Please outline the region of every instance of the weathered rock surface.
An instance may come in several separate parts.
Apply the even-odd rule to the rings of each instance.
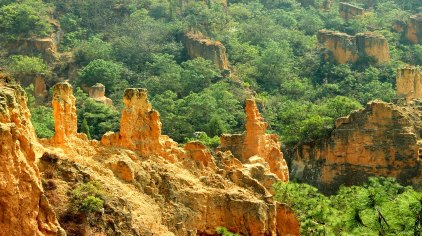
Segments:
[[[42,38],[38,38],[20,39],[9,43],[4,47],[9,49],[9,54],[23,54],[36,56],[41,55],[44,60],[50,62],[55,62],[58,56],[57,49],[57,45],[53,35],[52,37]]]
[[[409,67],[411,66],[403,68],[397,70],[397,76],[396,80],[397,94],[399,97],[404,98],[408,101],[410,101],[414,99],[422,99],[422,72],[419,68],[415,67]]]
[[[52,141],[58,144],[64,144],[72,137],[77,137],[77,124],[76,105],[75,107],[76,100],[73,94],[73,89],[71,85],[66,82],[56,84],[53,88],[53,95],[52,102],[53,112],[55,123],[55,134]]]
[[[324,30],[320,30],[317,35],[318,40],[320,44],[324,49],[323,55],[325,60],[332,60],[338,63],[343,64],[350,62],[356,62],[359,58],[366,57],[373,57],[377,63],[388,63],[390,59],[389,49],[387,40],[383,36],[368,32],[356,34],[354,37],[347,34],[334,31]]]
[[[26,104],[27,100],[24,90],[20,87],[6,82],[7,78],[0,76],[0,178],[0,235],[9,236],[34,235],[65,235],[64,231],[60,228],[54,212],[50,206],[42,188],[39,171],[35,163],[35,155],[34,148],[37,144],[37,140],[30,119],[30,114]]]
[[[34,90],[34,95],[37,102],[41,103],[47,98],[48,94],[48,93],[45,80],[42,76],[38,75],[37,74],[33,82]]]
[[[98,102],[102,103],[106,105],[111,106],[113,105],[113,101],[109,98],[105,96],[105,87],[103,84],[99,83],[96,84],[88,89],[88,91],[89,97],[93,99]]]
[[[348,117],[340,118],[336,123],[336,127],[328,138],[305,144],[299,145],[292,154],[293,160],[291,174],[293,178],[312,184],[324,191],[330,193],[334,192],[341,184],[350,185],[361,184],[370,176],[394,177],[403,184],[410,184],[418,188],[422,187],[422,162],[421,155],[422,141],[421,137],[422,125],[422,103],[417,101],[401,106],[379,101],[375,101],[367,104],[365,108],[351,113]]]
[[[228,57],[226,53],[226,49],[222,43],[218,41],[213,41],[200,33],[188,32],[182,36],[182,41],[189,57],[193,59],[194,58],[201,57],[208,60],[212,61],[220,69],[225,70],[229,69]]]
[[[414,44],[418,44],[422,43],[422,14],[418,14],[420,15],[415,15],[410,17],[407,23],[407,26],[406,37],[410,42]]]
[[[349,3],[344,2],[340,2],[339,5],[339,11],[340,15],[343,19],[348,20],[354,18],[354,17],[363,15],[365,12],[363,8],[353,5]]]
[[[239,135],[221,135],[221,145],[220,150],[224,151],[228,150],[232,152],[234,156],[240,159],[244,163],[248,163],[250,158],[254,156],[259,156],[269,165],[271,172],[275,174],[283,181],[288,181],[289,178],[288,173],[287,166],[280,149],[281,145],[277,135],[270,134],[266,134],[266,130],[268,125],[259,114],[259,111],[254,100],[249,98],[246,102],[246,133]]]
[[[218,152],[215,158],[205,145],[198,142],[189,142],[181,148],[167,136],[161,134],[161,125],[158,112],[153,110],[147,98],[147,91],[143,89],[127,89],[124,95],[124,109],[122,115],[120,133],[111,133],[104,135],[101,143],[89,142],[85,140],[78,141],[78,135],[72,131],[73,138],[66,139],[66,145],[57,145],[53,142],[44,143],[46,149],[54,153],[46,156],[56,156],[57,161],[44,161],[40,164],[45,176],[53,177],[48,181],[56,183],[57,188],[49,188],[48,196],[52,199],[64,199],[68,202],[67,193],[76,182],[93,180],[101,182],[107,193],[114,193],[106,197],[111,203],[105,205],[103,219],[113,219],[113,224],[102,221],[97,223],[98,227],[86,225],[78,226],[77,222],[66,221],[66,213],[60,201],[54,201],[54,207],[60,216],[61,221],[66,229],[76,228],[80,232],[92,232],[114,234],[118,232],[135,235],[214,235],[216,227],[223,226],[244,235],[274,235],[278,232],[288,232],[292,235],[298,235],[298,225],[291,222],[295,220],[294,214],[287,214],[290,208],[277,206],[271,195],[271,185],[280,179],[277,175],[281,174],[283,180],[288,181],[287,169],[280,149],[280,143],[271,135],[265,134],[266,124],[260,116],[253,100],[247,102],[247,111],[251,120],[246,130],[251,134],[245,136],[250,145],[265,145],[255,149],[244,149],[249,162],[244,164],[229,152]],[[62,114],[55,117],[60,123],[64,116],[69,117],[68,112],[77,112],[71,109],[58,109]],[[82,143],[86,151],[77,150],[71,147],[73,142]],[[70,97],[70,87],[66,86],[66,98]]]

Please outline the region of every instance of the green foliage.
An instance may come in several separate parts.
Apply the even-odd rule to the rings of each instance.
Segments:
[[[218,136],[210,137],[204,132],[197,132],[194,134],[194,138],[188,138],[187,137],[186,142],[197,141],[201,142],[209,148],[212,149],[218,147],[220,144],[220,139]]]
[[[119,127],[119,120],[120,116],[118,111],[114,107],[110,107],[94,100],[89,98],[82,90],[78,88],[75,94],[78,119],[78,130],[88,135],[88,137],[99,140],[101,139],[102,135],[109,131],[118,131]]]
[[[123,80],[124,67],[120,64],[116,63],[112,61],[106,61],[102,59],[97,59],[92,61],[80,71],[78,82],[81,85],[93,86],[97,83],[101,83],[108,89],[112,91],[116,84]]]
[[[86,214],[98,212],[103,208],[105,198],[105,194],[101,187],[101,184],[98,182],[88,182],[86,183],[79,183],[70,193],[70,202],[71,206],[70,207],[71,211],[76,212],[86,213]]]
[[[25,89],[28,100],[27,104],[29,109],[31,113],[31,122],[34,127],[36,134],[38,138],[50,138],[54,136],[55,130],[53,112],[52,108],[50,107],[39,105],[38,107],[35,103],[34,92],[34,88],[32,84]]]
[[[46,7],[42,1],[34,0],[28,0],[26,1],[16,2],[1,6],[0,9],[0,28],[1,38],[8,40],[12,40],[21,38],[25,38],[35,36],[47,36],[51,32],[51,28],[48,22],[48,17],[46,11]]]
[[[222,236],[238,236],[238,234],[230,232],[227,228],[221,227],[217,227],[216,229],[216,233]]]
[[[75,55],[76,59],[77,62],[82,65],[87,65],[88,63],[97,59],[101,59],[107,61],[107,60],[111,60],[112,56],[112,47],[110,43],[105,42],[99,38],[94,36],[95,37],[91,37],[88,41],[84,41],[80,43],[76,49]]]
[[[341,187],[337,194],[328,197],[321,194],[314,188],[305,184],[289,183],[277,183],[274,187],[276,194],[275,198],[282,202],[286,202],[296,213],[301,223],[301,235],[416,235],[420,235],[421,233],[422,193],[416,191],[410,187],[404,187],[399,184],[392,178],[369,178],[368,182],[361,186]]]
[[[26,75],[43,74],[48,75],[52,72],[49,69],[47,64],[40,58],[36,57],[32,57],[21,55],[14,55],[9,57],[7,64],[7,68],[10,72],[16,76],[17,75]]]

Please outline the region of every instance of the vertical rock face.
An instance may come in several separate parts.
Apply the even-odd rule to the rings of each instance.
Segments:
[[[320,30],[317,35],[318,40],[320,44],[325,50],[323,54],[325,60],[333,60],[338,63],[343,64],[350,62],[356,62],[361,57],[373,57],[377,63],[388,63],[390,60],[389,49],[387,40],[383,36],[370,33],[360,33],[355,36],[351,36],[344,33],[326,30]]]
[[[75,103],[77,101],[73,95],[73,89],[71,85],[66,82],[56,84],[53,88],[53,94],[52,103],[55,125],[55,134],[52,141],[58,144],[64,144],[69,138],[77,135],[77,119]]]
[[[23,235],[64,235],[50,206],[43,192],[38,169],[35,163],[35,154],[33,148],[37,143],[35,132],[30,121],[30,116],[29,111],[26,105],[27,100],[23,89],[16,85],[7,84],[0,74],[0,177],[0,235],[16,236]]]
[[[394,177],[403,184],[411,184],[417,187],[422,187],[422,160],[420,154],[422,143],[421,137],[422,125],[422,105],[419,101],[402,107],[388,103],[375,101],[367,104],[366,108],[351,113],[348,117],[339,119],[330,137],[311,143],[299,145],[293,152],[292,176],[302,181],[312,184],[329,193],[336,191],[340,184],[353,185],[363,183],[370,176]]]
[[[161,125],[160,116],[158,112],[152,108],[151,104],[148,100],[147,90],[140,88],[131,88],[125,90],[123,101],[124,101],[124,107],[120,124],[120,133],[109,132],[104,135],[101,141],[103,145],[114,146],[118,146],[138,151],[142,156],[160,155],[164,156],[174,161],[180,153],[176,142],[175,142],[167,136],[161,134]]]
[[[411,16],[409,20],[408,19],[407,28],[406,37],[410,42],[414,44],[418,44],[422,43],[422,14],[417,15]]]
[[[32,55],[36,56],[41,55],[44,60],[50,62],[54,62],[57,57],[57,46],[55,40],[50,37],[48,38],[25,39],[17,40],[9,43],[6,47],[10,49],[9,52],[11,54],[23,54]]]
[[[201,57],[208,60],[212,61],[219,69],[226,70],[229,68],[228,58],[226,53],[226,49],[222,43],[218,41],[212,41],[211,39],[207,38],[200,33],[189,32],[183,35],[182,41],[186,49],[187,53],[190,58],[194,58]]]
[[[413,67],[406,67],[397,70],[396,87],[397,85],[397,95],[400,97],[404,98],[408,101],[410,101],[414,99],[422,99],[422,72],[419,68]]]
[[[339,5],[339,11],[340,15],[343,19],[348,20],[354,17],[359,16],[364,14],[364,9],[353,5],[345,2],[340,2]]]
[[[102,103],[106,105],[111,106],[113,105],[113,101],[105,96],[105,87],[103,84],[99,83],[96,84],[88,89],[88,93],[90,97],[91,98],[98,102]]]
[[[249,98],[246,102],[246,115],[247,119],[246,124],[246,133],[241,135],[225,135],[221,136],[221,145],[220,149],[224,151],[227,150],[231,151],[235,157],[239,158],[242,162],[247,163],[251,157],[258,156],[264,159],[269,165],[271,172],[275,174],[283,181],[288,181],[289,178],[288,173],[287,166],[280,149],[281,144],[280,143],[277,135],[270,134],[266,134],[267,124],[260,115],[259,111],[254,100]]]
[[[390,61],[390,57],[388,43],[384,36],[378,35],[377,35],[373,33],[366,32],[368,33],[360,33],[355,35],[356,41],[357,50],[358,50],[360,56],[372,57],[373,58],[379,63],[389,63]]]

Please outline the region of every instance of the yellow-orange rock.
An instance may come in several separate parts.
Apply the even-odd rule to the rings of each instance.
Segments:
[[[349,3],[344,2],[340,2],[339,5],[339,11],[340,15],[343,19],[348,20],[354,18],[354,17],[363,15],[365,11],[364,10],[363,8],[353,5]]]
[[[294,149],[292,169],[291,175],[300,180],[314,185],[326,192],[333,193],[341,184],[350,185],[356,185],[365,182],[369,176],[376,176],[393,177],[403,184],[411,184],[418,188],[422,187],[422,160],[420,155],[422,146],[421,132],[422,122],[421,102],[417,101],[401,106],[379,101],[375,101],[367,104],[365,108],[351,113],[348,117],[342,118],[336,122],[336,127],[328,138],[301,145]]]
[[[265,162],[269,164],[271,172],[275,174],[283,181],[288,181],[289,178],[288,173],[287,165],[283,157],[283,155],[280,149],[281,145],[278,139],[278,136],[274,134],[266,134],[267,124],[260,115],[254,99],[248,99],[246,102],[246,133],[241,135],[221,135],[221,150],[228,150],[232,152],[234,156],[238,158],[245,163],[249,162],[249,158],[256,156],[262,157]]]
[[[277,227],[277,235],[286,236],[296,236],[300,235],[300,223],[297,218],[295,214],[291,208],[285,204],[276,203],[276,207],[277,211],[276,212],[276,217],[277,225],[280,227]]]
[[[226,49],[222,43],[218,41],[214,41],[204,36],[200,33],[189,32],[183,35],[182,41],[189,57],[193,59],[194,58],[201,57],[208,60],[212,61],[219,69],[225,70],[229,69],[228,57],[226,53]]]
[[[55,134],[52,141],[58,144],[64,144],[69,138],[77,136],[77,124],[76,105],[75,107],[76,100],[73,94],[73,88],[69,83],[65,82],[57,83],[53,88],[53,95],[52,102],[53,112],[55,124]]]
[[[98,102],[102,103],[106,105],[111,106],[113,105],[113,101],[109,98],[105,96],[105,87],[103,84],[99,83],[98,83],[93,86],[89,88],[88,87],[88,91],[89,97],[93,99]]]
[[[420,15],[415,15],[410,17],[407,23],[407,28],[406,37],[410,42],[414,44],[418,44],[422,43],[422,14],[418,14]]]
[[[214,164],[213,162],[213,158],[210,152],[206,146],[200,142],[196,141],[192,141],[185,144],[183,148],[187,151],[188,157],[195,161],[203,168],[203,167],[207,167]]]
[[[397,70],[396,84],[397,90],[397,95],[402,98],[404,98],[408,101],[412,100],[413,99],[422,99],[422,72],[419,68],[415,67],[404,67],[406,68],[401,68]]]
[[[390,59],[389,49],[387,40],[383,36],[372,33],[360,33],[354,36],[347,35],[347,34],[334,31],[324,30],[320,30],[317,35],[318,40],[320,44],[324,49],[323,54],[325,60],[332,60],[338,63],[343,64],[350,62],[356,62],[361,57],[370,57],[374,59],[376,63],[388,63]]]
[[[29,111],[26,104],[27,100],[23,89],[16,85],[12,85],[7,83],[5,78],[0,75],[0,167],[0,235],[5,236],[36,235],[65,235],[58,223],[55,215],[44,194],[38,169],[35,163],[35,156],[34,147],[38,145],[34,130],[31,123]]]

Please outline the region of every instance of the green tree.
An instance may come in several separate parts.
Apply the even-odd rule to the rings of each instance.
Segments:
[[[124,72],[124,68],[122,65],[112,61],[106,61],[102,59],[97,59],[92,61],[80,71],[78,80],[78,84],[85,86],[92,86],[97,83],[103,83],[108,90],[113,90],[116,85],[119,81],[124,80],[123,76]]]
[[[10,3],[10,4],[0,7],[0,30],[2,38],[8,40],[12,40],[20,38],[25,38],[35,36],[47,36],[51,32],[51,28],[48,22],[48,17],[46,13],[46,6],[40,1],[36,0],[28,1],[27,1]]]
[[[89,140],[90,138],[91,140],[91,137],[88,124],[86,119],[84,118],[81,125],[81,132],[86,134]]]
[[[21,55],[14,55],[9,57],[7,64],[7,68],[10,73],[16,76],[25,75],[29,75],[40,74],[49,75],[51,74],[51,70],[49,69],[47,64],[40,58],[36,57],[32,57]]]

